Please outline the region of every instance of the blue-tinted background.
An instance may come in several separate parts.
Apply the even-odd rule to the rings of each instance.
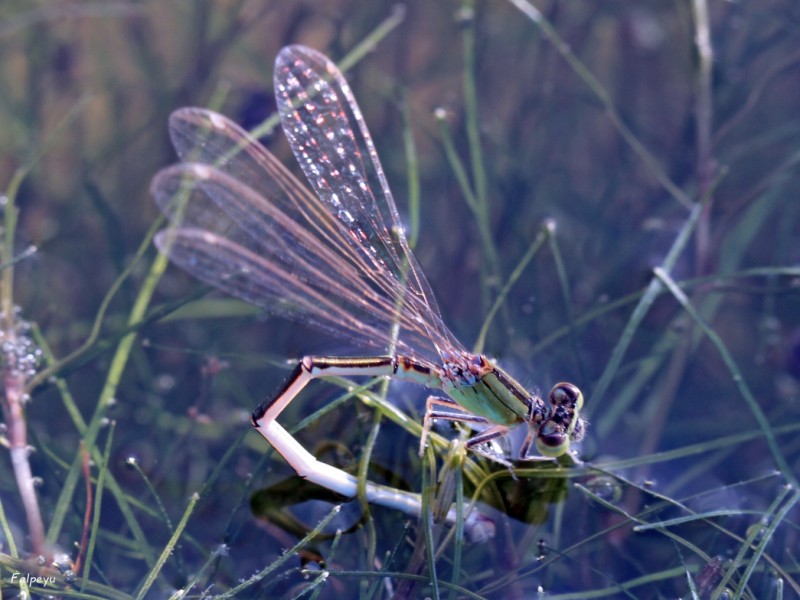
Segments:
[[[517,273],[482,347],[524,383],[545,390],[562,379],[582,387],[591,428],[578,454],[609,473],[578,468],[569,479],[525,475],[515,482],[501,466],[495,484],[497,536],[485,545],[460,544],[461,571],[453,575],[454,543],[440,540],[443,554],[435,563],[443,594],[451,581],[480,598],[532,598],[540,585],[550,598],[691,596],[686,571],[707,598],[740,552],[744,553],[727,586],[753,598],[773,598],[777,579],[787,580],[784,597],[797,597],[797,497],[783,487],[798,471],[800,347],[798,153],[800,149],[800,6],[791,1],[706,2],[536,2],[548,22],[542,27],[510,2],[412,2],[404,17],[348,74],[422,265],[449,326],[468,348],[474,344],[491,307],[547,222],[555,224],[555,236]],[[17,251],[35,243],[39,252],[15,267],[14,301],[37,327],[55,357],[65,357],[87,339],[104,297],[130,263],[159,214],[147,190],[152,175],[175,160],[167,138],[167,115],[182,105],[210,106],[251,128],[273,113],[272,60],[283,45],[302,42],[339,60],[394,14],[393,2],[332,2],[5,2],[0,10],[0,186],[6,187],[16,169],[40,154],[18,193]],[[344,343],[298,326],[208,299],[165,319],[136,324],[137,337],[107,417],[116,421],[108,469],[126,495],[156,557],[172,533],[142,476],[124,465],[135,456],[175,526],[194,491],[203,495],[150,595],[163,598],[201,572],[190,594],[221,593],[274,562],[304,534],[276,517],[267,518],[257,493],[293,474],[261,439],[249,430],[248,412],[280,384],[297,356],[343,352]],[[66,388],[47,381],[32,391],[28,425],[45,526],[50,524],[81,436],[64,406],[65,389],[88,421],[109,375],[110,361],[155,254],[152,244],[112,299],[96,344],[57,370]],[[355,598],[379,581],[373,597],[390,597],[409,573],[423,576],[409,597],[431,594],[428,563],[412,551],[425,540],[414,519],[375,507],[372,522],[338,538],[316,540],[241,597],[291,597],[318,580],[301,575],[302,559],[321,558],[332,572],[318,597]],[[132,595],[152,568],[106,489],[90,579]],[[303,431],[300,440],[338,464],[356,466],[375,418],[373,410],[353,399]],[[386,422],[377,439],[370,476],[418,492],[423,485],[416,438]],[[635,309],[702,197],[706,205],[670,272],[716,337],[712,341],[669,292],[657,296],[631,327]],[[473,191],[482,165],[489,216],[481,219],[470,209],[433,110],[446,110],[446,129]],[[7,455],[0,451],[0,500],[21,548],[26,550],[25,521]],[[73,556],[83,528],[85,494],[82,484],[71,498],[57,544]],[[201,285],[172,267],[159,283],[151,309],[184,299]],[[287,410],[281,420],[290,427],[341,392],[321,384]],[[405,110],[415,144],[421,189],[418,225],[410,215]],[[426,391],[405,385],[390,387],[389,398],[417,419]],[[464,79],[472,58],[480,152],[469,141],[471,91]],[[753,553],[742,543],[756,525],[755,543],[765,540],[747,585],[739,583]],[[330,509],[327,503],[305,503],[294,514],[311,527]],[[636,533],[632,527],[722,509],[727,512]],[[294,168],[287,144],[277,132],[264,143]],[[710,64],[694,44],[699,30],[710,33]],[[700,571],[717,556],[722,566],[704,589]],[[344,528],[358,521],[359,507],[351,502]],[[222,542],[228,551],[200,568]]]

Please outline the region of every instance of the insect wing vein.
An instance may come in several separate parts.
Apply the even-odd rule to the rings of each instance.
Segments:
[[[415,320],[427,330],[432,343],[440,351],[462,348],[443,323],[433,293],[408,247],[393,199],[369,133],[350,89],[339,70],[322,54],[301,46],[290,46],[283,49],[277,59],[274,73],[276,97],[285,134],[312,188],[327,209],[341,224],[350,243],[371,266],[373,277],[386,280],[406,310],[415,313]]]
[[[393,277],[375,277],[374,269],[357,253],[340,224],[310,192],[276,158],[238,126],[222,116],[206,110],[190,108],[177,111],[170,119],[172,138],[181,157],[215,164],[186,163],[162,170],[152,184],[153,195],[164,213],[180,225],[216,234],[227,242],[195,232],[160,236],[157,241],[179,265],[202,280],[273,313],[311,324],[339,337],[348,337],[360,347],[385,350],[392,345],[403,352],[434,356],[436,351],[415,311],[397,311],[396,299],[403,294],[402,283]],[[391,330],[396,321],[404,334],[399,342],[392,339]]]

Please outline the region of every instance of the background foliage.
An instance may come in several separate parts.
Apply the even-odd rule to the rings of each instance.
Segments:
[[[383,597],[448,592],[451,581],[464,597],[531,597],[540,585],[549,598],[718,596],[724,588],[751,599],[798,596],[796,483],[800,362],[798,149],[800,145],[800,6],[790,0],[723,2],[608,1],[536,2],[544,21],[524,2],[413,2],[399,14],[391,2],[219,2],[4,2],[0,10],[0,178],[19,210],[14,254],[34,244],[38,252],[15,265],[13,299],[47,356],[25,413],[51,561],[56,548],[76,558],[87,503],[79,473],[82,439],[94,461],[91,471],[97,516],[89,570],[65,591],[115,597],[223,594],[259,571],[244,597]],[[504,470],[486,481],[497,500],[498,536],[483,546],[432,535],[403,516],[379,509],[356,531],[303,544],[303,552],[283,555],[330,511],[330,503],[305,502],[289,517],[271,511],[314,493],[289,480],[280,495],[274,486],[292,473],[248,427],[248,412],[286,376],[290,357],[337,351],[337,343],[212,295],[172,313],[173,304],[198,290],[199,284],[171,267],[149,300],[155,253],[146,238],[158,216],[147,189],[153,173],[175,160],[166,135],[167,115],[181,105],[211,106],[251,128],[273,113],[271,61],[285,43],[305,43],[339,60],[388,20],[392,28],[348,73],[420,258],[449,325],[468,347],[476,341],[500,290],[506,290],[482,348],[523,380],[547,389],[558,380],[575,381],[585,392],[591,427],[580,454],[594,466],[556,477],[525,471],[513,481]],[[380,409],[350,400],[303,431],[301,439],[333,460],[357,465]],[[14,572],[40,572],[23,558],[32,548],[9,459],[0,459],[3,595],[19,594]],[[385,420],[372,451],[372,474],[417,491],[433,484],[415,455],[416,438]],[[322,384],[283,417],[292,426],[342,392]],[[417,419],[424,391],[392,385],[387,398]],[[413,135],[421,192],[417,206],[407,149],[407,134]],[[555,232],[529,263],[522,261],[547,222]],[[265,143],[292,165],[287,145],[277,133]],[[361,509],[350,502],[343,523],[356,523]],[[105,313],[102,299],[125,274]],[[442,555],[418,556],[423,540]],[[467,189],[453,164],[464,167]]]

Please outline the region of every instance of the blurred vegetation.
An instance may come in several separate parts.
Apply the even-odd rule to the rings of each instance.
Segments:
[[[63,597],[165,597],[184,587],[191,598],[225,593],[260,571],[240,597],[387,597],[397,594],[484,598],[530,598],[540,585],[551,598],[717,597],[725,587],[746,598],[798,597],[797,487],[800,418],[800,269],[800,110],[800,4],[793,2],[542,1],[516,2],[409,2],[401,18],[393,3],[244,1],[37,2],[8,0],[0,6],[0,189],[24,177],[12,198],[20,213],[7,262],[33,244],[37,253],[14,264],[13,302],[46,356],[25,412],[47,542],[45,567],[36,562],[10,460],[0,453],[0,571],[3,597],[23,597],[15,573],[57,573]],[[501,290],[501,301],[482,348],[523,380],[545,389],[560,379],[581,385],[592,425],[581,455],[592,465],[553,479],[537,469],[497,470],[484,483],[498,522],[498,537],[483,546],[445,537],[382,508],[359,521],[360,507],[350,502],[334,523],[349,533],[304,538],[330,511],[331,504],[307,502],[292,513],[278,509],[295,498],[298,484],[265,509],[264,494],[293,473],[250,429],[248,412],[279,385],[291,362],[305,353],[336,353],[336,342],[227,302],[200,301],[171,313],[201,286],[170,267],[150,301],[145,292],[155,253],[147,238],[159,214],[147,192],[152,175],[175,160],[165,130],[169,112],[186,105],[210,106],[252,129],[273,113],[272,60],[283,45],[302,42],[339,60],[388,20],[395,26],[347,73],[404,216],[409,215],[409,158],[404,140],[413,135],[421,189],[418,224],[409,216],[410,235],[448,323],[468,347],[474,343]],[[341,464],[357,466],[379,408],[350,400],[302,431],[301,440]],[[371,456],[371,476],[418,492],[436,482],[416,456],[417,439],[385,419]],[[291,427],[335,397],[341,387],[320,385],[281,419]],[[90,568],[72,564],[77,580],[47,566],[63,551],[74,561],[83,530],[92,531]],[[424,391],[393,385],[387,397],[417,420]],[[97,524],[85,526],[86,484],[78,474],[90,455]],[[521,263],[547,222],[553,235],[529,263]],[[288,146],[277,132],[264,143],[293,166]],[[467,190],[453,165],[456,156],[467,174]],[[102,312],[103,300],[119,279],[120,287]]]

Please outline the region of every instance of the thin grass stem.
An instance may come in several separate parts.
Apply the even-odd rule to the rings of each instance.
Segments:
[[[366,536],[366,564],[371,565],[375,564],[377,549],[377,535],[372,517],[369,503],[367,499],[367,493],[368,473],[373,451],[381,428],[382,413],[376,410],[373,416],[373,422],[368,435],[361,458],[359,459],[357,477],[358,482],[357,495],[365,522]],[[384,381],[384,393],[387,386],[388,381]],[[366,582],[363,587],[366,593]],[[381,396],[386,398],[385,393]]]
[[[420,212],[421,199],[418,155],[411,125],[411,117],[405,92],[401,104],[401,115],[403,122],[403,143],[406,159],[406,178],[408,189],[408,217],[409,221],[408,232],[408,245],[413,250],[416,246],[420,230]]]
[[[661,280],[717,349],[728,369],[734,382],[752,413],[762,432],[778,468],[794,487],[798,487],[798,481],[794,473],[787,463],[778,445],[772,428],[749,388],[736,363],[725,344],[716,332],[697,312],[685,294],[664,269],[657,267],[654,271],[657,277]]]
[[[338,505],[333,507],[329,514],[324,517],[311,531],[280,557],[258,573],[252,576],[242,583],[232,588],[223,594],[216,596],[216,600],[226,600],[237,597],[241,593],[264,579],[275,571],[286,562],[292,558],[304,547],[323,531],[330,521],[338,515],[342,507]]]
[[[770,543],[773,539],[778,527],[783,523],[792,509],[797,505],[800,500],[800,493],[795,489],[785,504],[777,510],[779,503],[775,502],[776,514],[767,516],[768,525],[760,531],[761,536],[747,565],[741,576],[741,580],[739,588],[734,596],[734,600],[739,600],[746,586]]]
[[[462,30],[463,80],[463,94],[465,117],[465,124],[475,200],[475,212],[476,222],[482,237],[486,270],[493,285],[497,285],[502,276],[499,260],[491,231],[491,212],[489,204],[488,184],[480,132],[481,117],[479,111],[476,75],[475,5],[474,0],[464,0],[460,9]]]
[[[83,567],[83,578],[81,582],[81,591],[83,591],[86,583],[90,578],[97,538],[100,531],[100,519],[106,480],[109,471],[108,466],[112,448],[112,444],[116,423],[112,421],[108,433],[101,461],[98,466],[98,473],[97,482],[95,490],[95,500],[89,541],[86,553],[85,563]]]
[[[653,277],[633,311],[620,337],[592,394],[592,401],[601,403],[618,370],[636,331],[657,297],[663,292],[664,283],[657,277]],[[672,269],[676,261],[688,243],[702,212],[702,204],[696,204],[685,222],[663,262],[663,267],[666,272]]]
[[[129,278],[134,269],[139,265],[144,256],[152,247],[152,241],[156,232],[162,228],[165,220],[164,216],[159,216],[150,227],[136,251],[133,258],[128,265],[113,282],[100,304],[97,311],[89,334],[80,347],[61,359],[55,360],[48,360],[49,366],[37,374],[30,382],[28,388],[32,389],[43,383],[70,364],[78,360],[92,349],[98,341],[109,305],[121,287]]]
[[[424,551],[428,574],[428,581],[431,587],[431,597],[440,598],[439,582],[436,568],[435,547],[435,538],[433,530],[433,514],[431,508],[431,500],[433,493],[433,483],[436,479],[435,472],[435,457],[429,446],[425,453],[425,459],[422,470],[421,501],[421,515],[420,520],[425,546]]]
[[[112,404],[136,337],[136,333],[128,333],[119,343],[112,359],[108,374],[93,414],[86,429],[83,440],[87,448],[94,452],[95,442],[107,411]],[[133,326],[143,318],[156,287],[168,264],[167,256],[157,254],[136,298],[128,320],[128,325]],[[66,506],[71,502],[79,474],[80,464],[80,457],[76,456],[65,480],[58,501]],[[153,566],[154,556],[141,529],[133,518],[128,524],[140,545],[140,550],[148,565]],[[124,513],[132,518],[133,514],[123,508],[127,503],[112,478],[109,485]],[[54,519],[48,531],[47,540],[52,543],[57,537],[64,521]],[[65,509],[58,514],[67,514]]]
[[[504,304],[510,292],[521,277],[530,262],[535,256],[541,248],[549,235],[546,227],[543,227],[531,243],[528,249],[513,270],[497,295],[484,320],[473,348],[474,353],[479,353],[483,352],[487,336],[492,327],[495,317]]]
[[[8,554],[14,559],[18,559],[19,555],[18,551],[11,527],[6,516],[3,506],[2,497],[0,497],[0,528],[2,528],[5,542],[8,547]]]
[[[647,149],[624,122],[615,107],[611,98],[604,88],[589,70],[575,55],[570,49],[569,44],[563,40],[552,25],[537,8],[527,0],[507,0],[515,6],[537,26],[574,71],[587,85],[604,107],[611,122],[656,179],[670,195],[687,209],[692,209],[693,204],[689,197],[674,183],[661,166],[658,161]]]
[[[198,493],[194,493],[190,498],[182,517],[153,567],[149,572],[142,585],[136,597],[136,600],[141,600],[145,597],[163,568],[167,561],[173,553],[176,545],[177,545],[190,517],[193,513],[196,506],[200,498]]]

